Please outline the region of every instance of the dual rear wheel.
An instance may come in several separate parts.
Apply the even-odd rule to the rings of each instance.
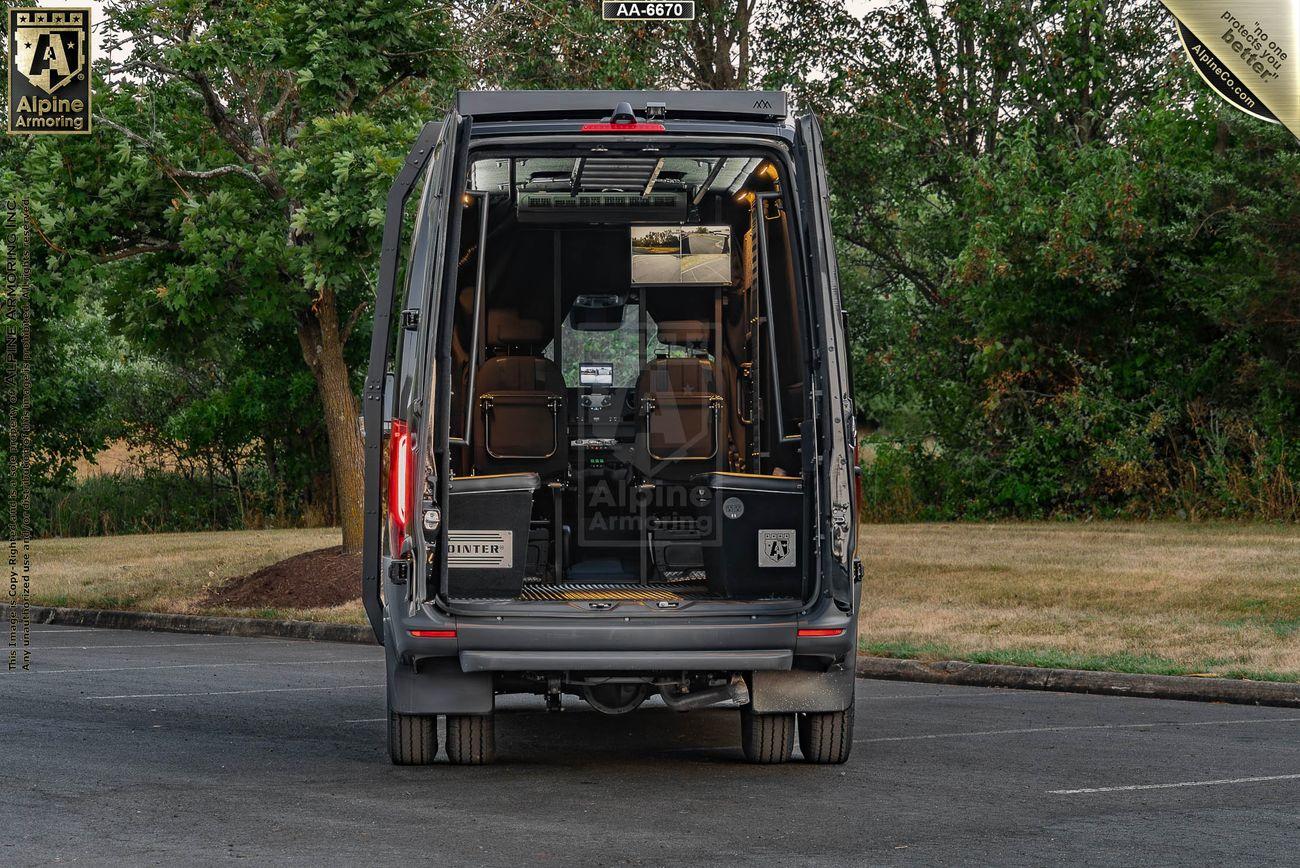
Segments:
[[[394,765],[427,765],[433,763],[438,752],[437,716],[400,714],[389,710],[388,742],[390,757]],[[460,765],[484,765],[492,762],[495,757],[494,716],[490,715],[446,715],[446,746],[449,763]]]
[[[751,711],[748,705],[740,710],[742,748],[746,759],[752,763],[765,764],[784,763],[791,759],[796,736],[804,759],[813,764],[841,764],[847,761],[851,753],[854,716],[853,706],[837,712],[759,714]]]
[[[853,706],[840,712],[755,714],[748,705],[740,709],[742,749],[747,760],[759,764],[778,764],[791,760],[796,737],[805,761],[816,764],[843,764],[851,754],[854,717]],[[438,753],[437,716],[400,714],[389,710],[388,741],[390,756],[394,765],[425,765],[433,763]],[[446,746],[449,763],[460,765],[485,765],[495,760],[494,715],[446,715]]]

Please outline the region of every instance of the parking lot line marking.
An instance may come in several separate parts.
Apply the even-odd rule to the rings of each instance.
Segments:
[[[275,661],[261,661],[189,664],[171,664],[151,666],[118,667],[108,668],[40,670],[26,673],[27,676],[54,674],[85,673],[89,674],[114,672],[204,668],[220,668],[281,665],[285,666],[304,665],[331,665],[361,663],[379,663],[379,657],[339,660]]]
[[[341,722],[347,724],[355,724],[379,722],[385,722],[389,719],[385,717],[380,717],[379,718],[347,719]]]
[[[107,632],[107,628],[65,628],[61,627],[49,628],[42,628],[32,627],[27,631],[31,633],[50,634],[64,634],[90,632]]]
[[[1234,725],[1300,722],[1300,717],[1265,717],[1260,718],[1201,721],[1171,721],[1142,723],[1057,726],[930,734],[871,738],[860,740],[864,743],[895,742],[970,737],[981,737],[1002,735],[1103,730],[1206,726],[1217,725]]]
[[[955,693],[951,694],[935,693],[883,694],[879,695],[863,694],[860,698],[867,701],[882,700],[909,699],[954,699],[977,698],[1012,695],[1019,699],[1019,696],[1007,690],[972,693]],[[1046,695],[1046,691],[1032,691],[1037,694]],[[1031,691],[1024,691],[1029,694]]]
[[[1048,794],[1067,795],[1118,792],[1221,785],[1226,785],[1300,779],[1300,774],[1278,775],[1195,781],[1154,784],[1128,785],[1120,786],[1055,790],[1048,790]]]
[[[234,695],[291,692],[313,692],[383,687],[383,683],[369,684],[311,687],[253,689],[178,693],[131,694],[89,696],[83,698],[87,700],[100,700],[152,698],[190,697]]]
[[[82,650],[148,648],[177,647],[190,647],[194,646],[215,647],[211,641],[203,642],[118,644],[106,645],[56,645],[34,644],[30,647],[34,650]],[[235,644],[227,642],[218,644],[224,645]]]

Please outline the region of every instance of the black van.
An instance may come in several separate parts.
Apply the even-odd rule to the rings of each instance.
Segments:
[[[462,92],[446,120],[426,125],[389,193],[363,420],[366,442],[366,527],[362,590],[369,621],[386,650],[390,755],[395,764],[429,764],[437,754],[437,715],[446,715],[446,753],[453,764],[491,761],[495,696],[510,693],[541,694],[553,710],[570,694],[607,714],[629,713],[652,694],[680,712],[727,702],[739,708],[744,756],[763,764],[789,760],[797,734],[806,761],[845,762],[851,749],[860,568],[855,558],[854,417],[819,127],[812,115],[790,120],[781,92]]]

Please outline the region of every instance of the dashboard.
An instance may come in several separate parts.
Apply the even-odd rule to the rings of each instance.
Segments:
[[[566,404],[568,410],[567,429],[570,447],[575,456],[581,455],[581,467],[591,470],[614,469],[632,465],[637,416],[635,388],[629,387],[582,386],[568,389]]]

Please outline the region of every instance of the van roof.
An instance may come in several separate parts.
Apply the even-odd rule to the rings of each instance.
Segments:
[[[600,117],[610,115],[621,101],[628,103],[639,116],[674,118],[689,116],[715,118],[735,117],[750,120],[760,119],[779,122],[787,117],[787,94],[782,91],[676,91],[598,90],[529,90],[525,91],[460,91],[457,95],[457,108],[460,114],[482,118],[510,116],[519,117]]]

